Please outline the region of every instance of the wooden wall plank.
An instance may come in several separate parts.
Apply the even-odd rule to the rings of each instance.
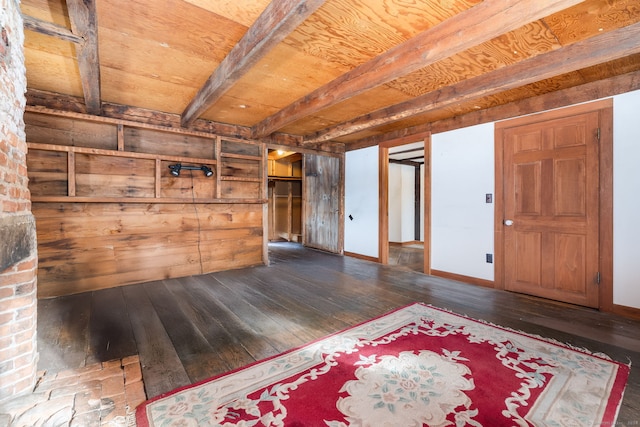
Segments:
[[[45,144],[49,144],[117,150],[118,139],[117,132],[117,126],[113,124],[87,121],[64,117],[59,117],[42,114],[33,113],[26,111],[24,117],[26,138],[28,142],[35,142]]]
[[[81,174],[79,173],[75,175],[76,189],[74,194],[69,194],[70,196],[87,197],[113,197],[117,198],[136,197],[155,197],[155,181],[153,177],[138,177],[133,182],[131,178],[125,175],[113,175]]]
[[[220,179],[221,174],[216,170],[215,177],[215,188],[214,192],[215,198],[221,198],[221,177]],[[222,141],[220,137],[217,137],[215,141],[215,150],[214,159],[218,162],[220,162],[221,156]]]
[[[220,173],[222,177],[234,177],[247,178],[260,177],[261,173],[261,161],[230,158],[225,158],[220,166]]]
[[[160,198],[161,196],[161,191],[162,185],[161,187],[162,181],[161,183],[162,172],[161,168],[162,166],[162,162],[159,158],[155,160],[154,183],[154,194],[156,198]]]
[[[39,263],[39,298],[48,297],[162,279],[253,265],[262,263],[262,204],[145,204],[89,203],[85,204],[63,203],[33,203],[32,209],[38,221]]]
[[[124,151],[124,127],[122,124],[118,124],[117,127],[117,150],[120,151]]]
[[[67,175],[68,173],[67,179],[68,187],[67,194],[70,198],[76,196],[76,190],[77,178],[76,173],[75,152],[67,152],[67,164],[68,162],[67,171]]]
[[[76,172],[82,174],[113,175],[119,175],[135,177],[150,177],[155,175],[155,161],[151,159],[141,159],[112,156],[104,156],[82,153],[76,153]]]
[[[27,166],[29,177],[29,188],[32,196],[50,195],[59,196],[68,196],[68,164],[67,153],[63,152],[56,152],[30,149],[27,156]]]
[[[226,181],[222,181],[220,186],[221,190],[221,198],[256,198],[260,197],[262,184],[258,182]]]
[[[213,134],[211,139],[197,136],[175,134],[148,129],[136,128],[126,126],[124,130],[125,149],[128,151],[155,154],[168,154],[168,150],[173,155],[188,157],[208,159],[214,159],[214,143]]]

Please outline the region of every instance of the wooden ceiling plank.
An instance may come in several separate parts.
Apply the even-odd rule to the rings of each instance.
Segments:
[[[87,110],[90,114],[101,115],[101,91],[100,66],[98,48],[98,39],[96,5],[94,0],[66,0],[73,33],[81,37],[83,42],[76,46],[76,50],[77,58]]]
[[[57,24],[49,22],[24,14],[22,16],[25,29],[33,31],[42,34],[55,37],[59,39],[79,44],[83,42],[83,39],[73,33],[67,28]]]
[[[433,27],[346,73],[291,104],[252,127],[254,138],[263,137],[293,122],[373,88],[480,44],[534,21],[582,2],[584,0],[548,0],[532,2],[528,0],[510,0],[506,1],[485,1]]]
[[[309,135],[305,137],[304,142],[315,143],[326,141],[374,127],[390,123],[440,108],[485,97],[559,75],[578,70],[640,52],[640,22],[575,43],[566,47],[557,49],[499,69],[423,95],[401,103],[378,110]]]
[[[325,0],[273,0],[224,59],[186,108],[181,117],[181,122],[184,127],[189,126],[243,76],[252,67],[323,4]]]

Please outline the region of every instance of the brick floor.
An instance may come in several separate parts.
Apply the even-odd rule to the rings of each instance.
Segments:
[[[135,426],[135,407],[146,400],[139,359],[138,355],[125,358],[91,365],[80,368],[49,374],[41,371],[35,390],[29,394],[18,396],[0,405],[0,427],[52,427],[56,426],[67,427],[126,427]]]

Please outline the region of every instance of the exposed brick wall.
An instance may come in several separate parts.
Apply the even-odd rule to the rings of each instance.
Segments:
[[[23,49],[24,36],[18,0],[0,0],[0,402],[15,395],[32,390],[35,384],[37,367],[36,313],[37,305],[36,279],[37,263],[35,224],[31,210],[26,164],[27,148],[25,138],[23,116],[25,101],[26,80]]]

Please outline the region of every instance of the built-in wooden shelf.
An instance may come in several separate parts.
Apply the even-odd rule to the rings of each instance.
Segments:
[[[268,206],[266,149],[263,143],[184,129],[152,126],[88,115],[28,108],[24,116],[26,138],[28,142],[27,167],[33,212],[38,225],[38,296],[57,296],[134,283],[149,282],[259,264],[268,258],[266,232],[264,217]],[[183,166],[178,176],[174,176],[170,167],[179,163]],[[207,177],[201,165],[211,169],[212,174]]]
[[[277,176],[269,175],[268,178],[270,180],[289,181],[301,181],[302,179],[302,177],[287,176]]]
[[[182,162],[192,164],[214,165],[218,162],[214,159],[206,158],[198,158],[179,156],[156,154],[143,153],[115,150],[111,150],[73,146],[68,146],[27,142],[29,150],[39,150],[63,152],[68,152],[97,155],[118,157],[139,159],[162,160],[172,162]]]
[[[125,151],[121,149],[124,144],[120,144],[118,150],[66,145],[48,144],[28,142],[32,201],[36,202],[129,203],[183,203],[187,202],[204,203],[266,203],[263,187],[263,157],[251,154],[225,153],[221,151],[222,142],[219,138],[211,142],[217,146],[210,152],[218,159],[210,158]],[[196,171],[184,171],[178,178],[171,175],[169,166],[176,163],[208,166],[214,174],[209,178]],[[261,147],[250,146],[250,150],[259,151]],[[224,144],[237,144],[226,140]],[[190,178],[185,174],[190,172]],[[237,146],[244,149],[244,145]]]
[[[231,181],[250,182],[262,182],[261,178],[242,177],[226,176],[221,176],[220,180],[225,181]]]
[[[42,203],[153,203],[176,204],[185,203],[208,204],[263,204],[269,201],[265,199],[256,199],[252,198],[240,199],[217,199],[213,198],[207,199],[200,198],[196,199],[178,198],[133,197],[79,197],[63,196],[59,197],[53,196],[36,196],[31,198],[31,202]]]

